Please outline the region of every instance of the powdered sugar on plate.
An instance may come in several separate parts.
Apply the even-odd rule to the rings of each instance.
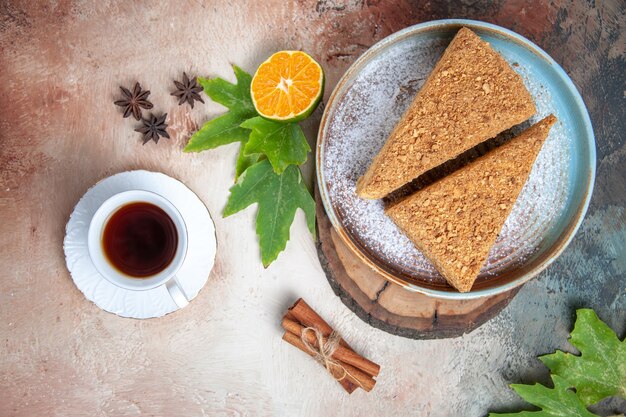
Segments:
[[[434,267],[385,214],[382,200],[361,200],[355,193],[357,180],[365,171],[427,77],[451,39],[445,37],[432,36],[428,37],[409,37],[386,49],[356,71],[329,110],[321,158],[321,166],[329,200],[335,215],[352,241],[377,264],[410,276],[417,281],[444,282]],[[553,112],[559,120],[553,127],[539,155],[532,172],[482,270],[479,280],[485,280],[522,264],[532,257],[558,222],[568,200],[571,150],[571,133],[560,117],[552,95],[545,86],[541,74],[519,61],[518,56],[505,50],[498,50],[521,75],[535,101],[537,112],[530,121],[514,129],[515,134]]]

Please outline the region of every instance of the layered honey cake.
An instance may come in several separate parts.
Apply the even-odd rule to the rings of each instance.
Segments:
[[[521,78],[498,53],[469,29],[461,28],[445,51],[412,103],[390,135],[385,144],[357,184],[358,197],[369,199],[381,198],[424,173],[505,130],[526,120],[535,113],[535,105]]]
[[[435,266],[451,285],[461,292],[470,291],[517,198],[528,178],[538,154],[556,118],[550,115],[501,146],[401,201],[388,209],[386,213]]]

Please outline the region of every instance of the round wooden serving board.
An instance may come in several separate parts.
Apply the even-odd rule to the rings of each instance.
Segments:
[[[342,241],[329,221],[316,189],[316,211],[318,223],[318,254],[322,267],[333,290],[340,297],[344,304],[370,325],[389,333],[413,339],[432,339],[458,337],[475,329],[499,313],[516,295],[520,287],[506,293],[474,300],[460,301],[438,299],[407,290],[398,285],[388,281],[361,261]]]

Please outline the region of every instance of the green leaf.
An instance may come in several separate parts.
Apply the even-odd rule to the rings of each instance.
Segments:
[[[237,81],[235,85],[220,78],[208,79],[199,77],[198,80],[206,93],[211,99],[227,107],[230,111],[223,115],[208,122],[192,136],[183,152],[199,152],[235,142],[244,142],[248,140],[250,131],[239,126],[246,120],[257,115],[250,96],[250,88],[251,76],[238,67],[233,65]]]
[[[242,118],[239,114],[230,112],[209,121],[191,137],[188,143],[184,149],[184,152],[198,152],[215,148],[230,143],[248,141],[249,130],[241,128]]]
[[[280,252],[284,250],[289,239],[290,227],[294,219],[297,208],[301,208],[304,212],[310,232],[315,236],[315,203],[303,181],[299,168],[289,165],[281,175],[275,173],[269,161],[265,159],[251,166],[240,176],[238,181],[230,190],[231,194],[223,214],[227,217],[244,209],[253,204],[258,202],[258,210],[256,220],[256,231],[260,240],[261,256],[264,267],[268,267],[278,256]]]
[[[257,154],[245,155],[244,151],[245,147],[245,143],[243,140],[241,145],[236,163],[236,169],[235,180],[237,180],[244,171],[249,167],[255,164],[260,159],[261,155]]]
[[[590,405],[610,396],[619,396],[626,399],[626,343],[620,340],[607,324],[600,320],[594,311],[590,309],[579,309],[574,329],[571,333],[570,342],[582,354],[576,355],[560,351],[539,357],[541,361],[550,369],[552,373],[566,379],[571,385],[576,387],[576,391],[579,397],[585,405]]]
[[[241,127],[252,130],[248,141],[244,149],[244,155],[257,154],[265,154],[268,158],[277,174],[282,173],[290,164],[298,165],[306,162],[307,157],[307,153],[311,150],[302,130],[297,123],[284,123],[270,120],[260,117],[255,117],[242,122]]]
[[[512,384],[511,387],[526,401],[540,408],[542,411],[523,411],[515,413],[490,413],[488,417],[594,417],[598,416],[588,411],[566,380],[554,374],[552,378],[555,387],[552,389],[539,384],[530,385],[518,384]]]
[[[214,101],[223,105],[228,108],[231,112],[235,112],[248,115],[248,117],[252,117],[257,114],[251,98],[250,89],[252,76],[233,64],[233,69],[237,80],[237,84],[233,84],[220,78],[207,79],[199,76],[198,81],[203,88],[206,94]]]

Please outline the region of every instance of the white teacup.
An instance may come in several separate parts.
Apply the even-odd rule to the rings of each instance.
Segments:
[[[186,306],[189,302],[187,297],[177,280],[176,276],[186,257],[188,242],[187,228],[181,215],[174,205],[163,197],[155,193],[142,190],[131,190],[114,195],[105,201],[98,209],[91,220],[88,232],[88,248],[91,259],[99,273],[107,280],[117,286],[128,290],[139,291],[148,290],[165,285],[174,302],[181,308]],[[152,204],[162,209],[170,218],[174,224],[178,235],[177,247],[174,257],[167,267],[154,275],[148,277],[136,278],[125,274],[113,266],[106,257],[102,245],[104,229],[112,215],[123,206],[137,202],[144,202]]]

